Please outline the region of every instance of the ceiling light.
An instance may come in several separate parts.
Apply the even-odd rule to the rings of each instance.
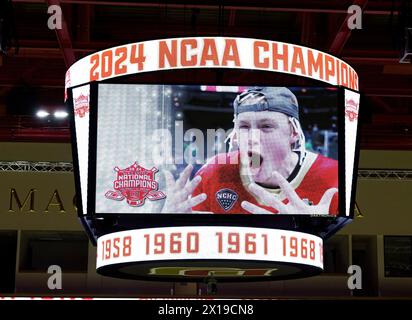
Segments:
[[[68,115],[69,114],[65,111],[55,111],[54,113],[54,117],[56,118],[63,119],[61,118],[66,118]]]
[[[44,118],[49,116],[50,115],[49,112],[48,112],[44,110],[39,110],[38,112],[37,110],[36,116],[39,118]]]

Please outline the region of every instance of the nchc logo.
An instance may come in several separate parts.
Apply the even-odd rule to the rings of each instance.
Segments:
[[[216,194],[216,199],[220,206],[226,211],[230,210],[238,199],[238,196],[236,192],[230,189],[220,189]]]

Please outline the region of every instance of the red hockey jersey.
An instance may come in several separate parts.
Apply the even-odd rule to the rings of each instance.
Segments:
[[[202,180],[191,196],[195,196],[202,193],[206,193],[208,199],[193,208],[194,211],[215,213],[218,214],[250,214],[241,207],[242,201],[248,201],[274,213],[278,213],[276,209],[259,204],[258,200],[248,191],[244,187],[251,182],[249,177],[240,174],[241,170],[241,165],[238,160],[236,164],[230,164],[230,159],[239,158],[237,150],[235,153],[221,154],[214,157],[198,171],[197,175],[201,176]],[[318,204],[325,192],[331,188],[338,188],[338,161],[311,152],[307,152],[307,154],[298,173],[290,183],[301,199],[309,203]],[[338,215],[338,197],[337,192],[333,197],[329,210],[330,215]],[[280,189],[271,189],[265,188],[285,203],[289,202]]]

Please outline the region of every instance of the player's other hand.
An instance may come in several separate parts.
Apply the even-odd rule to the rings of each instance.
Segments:
[[[182,172],[176,182],[171,172],[167,171],[165,172],[166,186],[166,199],[165,204],[162,210],[162,213],[191,213],[193,207],[201,203],[206,200],[207,196],[205,193],[200,194],[194,197],[191,196],[196,187],[198,186],[201,181],[201,176],[197,176],[192,180],[189,179],[192,171],[193,171],[193,167],[190,163]]]
[[[272,194],[255,183],[251,183],[248,187],[248,190],[264,205],[276,209],[279,214],[304,214],[325,215],[329,215],[329,209],[333,196],[339,190],[335,188],[328,189],[323,195],[320,201],[317,205],[310,205],[303,201],[297,194],[294,189],[286,179],[277,172],[275,170],[272,174],[272,178],[277,182],[280,188],[286,196],[289,201],[286,205]],[[253,214],[272,214],[274,213],[258,206],[247,201],[243,201],[241,204],[242,208]]]

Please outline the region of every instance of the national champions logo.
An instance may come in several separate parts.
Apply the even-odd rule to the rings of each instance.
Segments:
[[[68,97],[67,92],[67,90],[70,86],[71,88],[71,82],[70,71],[69,69],[66,73],[65,78],[65,83],[64,100],[66,101]]]
[[[106,192],[105,197],[112,200],[121,201],[126,198],[127,202],[130,206],[136,207],[143,206],[146,198],[152,201],[159,200],[164,198],[167,196],[162,192],[158,190],[158,184],[155,180],[155,174],[159,170],[154,167],[150,170],[146,169],[136,163],[125,169],[119,169],[119,167],[115,167],[114,169],[117,173],[117,177],[113,184],[115,192],[110,190]]]
[[[81,118],[85,117],[85,114],[89,112],[89,97],[90,96],[81,94],[81,95],[76,98],[74,98],[74,112],[75,116],[79,116]]]
[[[356,102],[352,99],[345,99],[345,114],[351,122],[358,119],[359,105],[360,104]]]

